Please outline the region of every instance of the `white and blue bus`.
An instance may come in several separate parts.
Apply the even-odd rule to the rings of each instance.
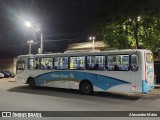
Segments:
[[[59,88],[74,89],[80,90],[83,94],[90,94],[97,91],[106,92],[135,93],[135,92],[140,93],[147,93],[154,88],[154,73],[153,56],[151,50],[139,49],[128,49],[126,50],[122,50],[100,51],[70,51],[62,53],[45,54],[27,55],[20,55],[17,59],[16,82],[24,84],[28,84],[32,88],[39,86],[43,86]]]

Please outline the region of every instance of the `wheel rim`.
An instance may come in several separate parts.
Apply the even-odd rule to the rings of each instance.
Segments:
[[[92,93],[91,92],[91,85],[88,83],[83,83],[82,86],[82,92],[86,94]]]
[[[84,86],[84,91],[87,91],[91,88],[87,85]]]
[[[34,86],[34,81],[32,81],[31,84],[31,86]]]
[[[30,80],[29,83],[30,88],[31,87],[35,87],[35,81],[34,80]]]

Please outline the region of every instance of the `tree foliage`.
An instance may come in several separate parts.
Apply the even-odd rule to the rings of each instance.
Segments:
[[[136,34],[138,40],[139,46],[142,46],[142,48],[150,49],[155,50],[160,44],[160,13],[157,11],[160,11],[160,1],[158,0],[111,0],[105,0],[107,1],[103,1],[103,3],[98,14],[97,19],[92,26],[93,33],[97,35],[97,39],[102,40],[106,43],[107,47],[112,48],[116,48],[120,49],[127,48],[131,48],[136,47]]]

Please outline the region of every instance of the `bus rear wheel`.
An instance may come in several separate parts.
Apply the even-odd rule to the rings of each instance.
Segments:
[[[29,87],[33,89],[36,88],[36,84],[34,79],[32,78],[31,77],[28,81]]]
[[[88,81],[85,81],[80,84],[80,89],[81,93],[86,94],[92,94],[93,92],[93,88],[92,84]]]

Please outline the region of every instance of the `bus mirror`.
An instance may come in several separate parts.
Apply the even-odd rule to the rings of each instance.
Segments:
[[[138,71],[138,66],[137,65],[133,65],[132,67],[131,65],[131,71]]]

